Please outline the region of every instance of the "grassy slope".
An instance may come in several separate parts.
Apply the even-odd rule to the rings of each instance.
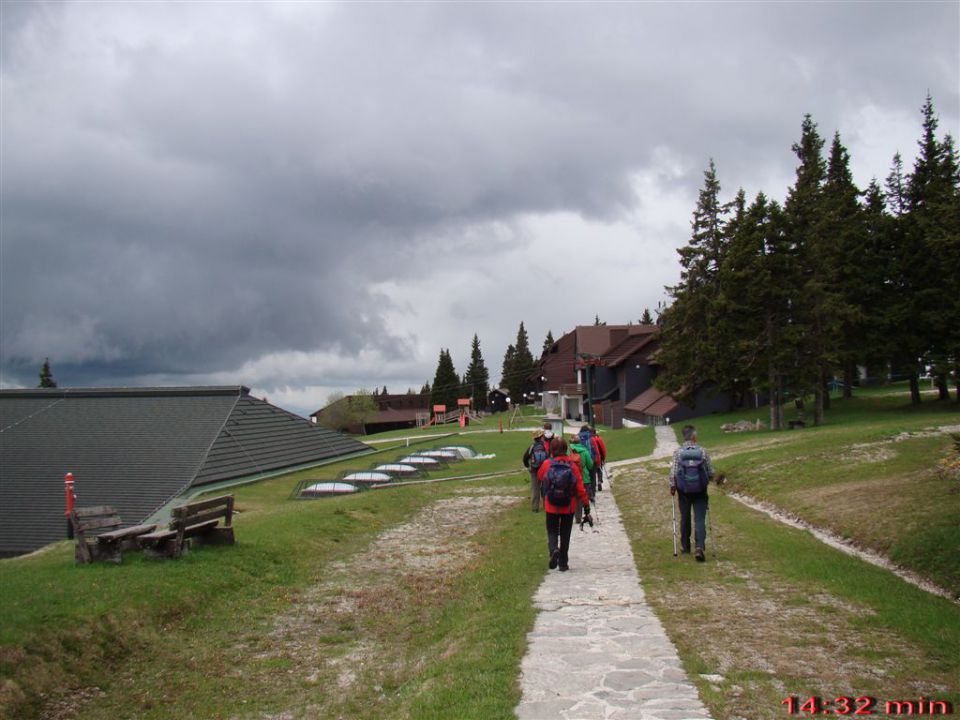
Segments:
[[[708,563],[701,565],[672,557],[670,496],[666,493],[665,463],[619,471],[616,492],[647,595],[680,650],[685,665],[716,718],[777,718],[787,714],[781,702],[786,695],[832,697],[869,695],[883,701],[924,697],[960,702],[960,607],[912,587],[885,571],[829,549],[804,532],[789,529],[714,492],[711,498],[711,524],[715,534],[708,542]],[[702,442],[715,454],[717,467],[728,475],[728,486],[770,502],[882,552],[950,587],[957,588],[960,516],[956,488],[937,478],[932,467],[950,445],[948,436],[915,437],[892,443],[893,436],[960,422],[957,405],[931,402],[912,409],[903,396],[873,393],[864,398],[835,402],[824,427],[793,432],[726,434],[719,425],[744,418],[742,414],[697,419]],[[700,675],[721,675],[723,679],[712,683]],[[882,717],[882,702],[873,711]]]
[[[918,572],[960,596],[960,537],[955,529],[960,526],[960,490],[953,481],[937,476],[934,464],[946,454],[952,441],[948,435],[921,436],[925,429],[960,424],[960,405],[929,401],[916,408],[905,404],[904,396],[870,396],[834,402],[824,426],[797,431],[736,434],[724,433],[718,427],[731,416],[704,418],[697,423],[702,442],[718,456],[716,467],[727,474],[728,488],[768,501],[862,546],[869,547]],[[765,447],[756,446],[764,441],[776,443]],[[905,438],[904,433],[919,435]]]
[[[268,631],[272,617],[288,608],[302,590],[324,575],[324,567],[362,552],[379,531],[407,519],[421,507],[462,487],[459,483],[411,487],[319,501],[288,501],[298,476],[332,476],[341,468],[331,467],[284,476],[236,489],[238,545],[227,548],[203,548],[176,562],[150,562],[130,553],[122,566],[73,566],[71,545],[64,541],[33,557],[0,562],[0,590],[4,612],[0,638],[0,717],[30,717],[61,690],[95,686],[107,691],[107,697],[88,704],[89,717],[97,717],[101,706],[107,716],[164,717],[171,709],[156,709],[158,698],[175,697],[199,717],[240,705],[242,696],[265,706],[285,702],[269,692],[237,694],[238,670],[256,660],[235,648],[237,638],[254,638]],[[507,664],[511,670],[492,679],[498,690],[473,699],[482,707],[512,707],[516,700],[515,676],[527,627],[534,616],[528,600],[543,574],[537,538],[543,529],[522,512],[519,499],[527,490],[524,472],[487,484],[517,497],[518,506],[505,507],[490,530],[489,547],[502,549],[467,567],[426,633],[415,633],[422,643],[437,639],[434,630],[476,640],[435,667],[428,661],[424,668],[448,682],[426,701],[419,696],[415,681],[404,686],[408,699],[430,707],[451,691],[466,703],[474,691],[455,690],[461,680],[451,675],[449,668]],[[520,433],[487,435],[472,444],[482,452],[497,452],[497,459],[454,465],[450,472],[483,463],[483,469],[521,468],[519,457],[528,438]],[[512,619],[500,634],[490,632],[506,609]]]
[[[717,720],[779,718],[787,714],[780,701],[788,695],[833,698],[846,695],[891,699],[924,697],[960,701],[960,607],[930,595],[881,570],[825,546],[806,533],[787,528],[718,494],[711,498],[711,522],[715,535],[708,540],[708,563],[693,563],[688,556],[672,558],[670,496],[665,493],[662,468],[650,476],[641,470],[619,473],[616,492],[647,597],[678,647],[687,670]],[[721,675],[722,680],[710,682],[703,675]]]
[[[71,694],[92,698],[76,709],[77,718],[230,717],[308,707],[333,717],[509,717],[519,697],[516,681],[526,637],[535,615],[530,599],[543,575],[542,517],[523,509],[528,480],[519,458],[530,440],[528,432],[510,431],[424,439],[417,447],[463,443],[495,458],[453,464],[430,478],[512,470],[517,474],[483,483],[492,492],[516,497],[517,503],[503,507],[482,534],[484,551],[441,588],[424,588],[417,578],[403,578],[391,591],[406,599],[387,613],[369,612],[325,630],[319,641],[331,657],[367,637],[376,637],[388,667],[374,666],[347,698],[324,685],[297,678],[294,660],[263,653],[276,618],[287,612],[337,564],[363,555],[379,532],[402,523],[426,505],[475,484],[456,482],[414,486],[317,501],[290,501],[289,495],[300,479],[332,479],[342,472],[392,460],[407,451],[406,441],[397,440],[377,455],[298,472],[237,488],[236,547],[202,548],[175,562],[151,562],[129,553],[123,565],[73,566],[71,543],[62,542],[37,555],[0,563],[0,582],[5,619],[0,628],[0,717],[34,717]],[[631,453],[653,447],[650,431],[611,432],[607,440],[612,452]]]

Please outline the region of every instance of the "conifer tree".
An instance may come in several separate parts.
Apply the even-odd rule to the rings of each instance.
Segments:
[[[815,397],[814,423],[820,425],[823,420],[828,374],[839,361],[837,349],[839,343],[840,323],[835,314],[838,310],[838,296],[833,282],[832,251],[829,247],[829,239],[823,237],[824,224],[823,191],[826,169],[822,154],[824,142],[818,133],[816,124],[808,113],[803,120],[801,140],[792,147],[799,160],[794,187],[790,187],[784,209],[787,235],[798,264],[800,284],[795,287],[791,338],[796,360],[793,372],[795,391],[802,395],[812,392]]]
[[[44,362],[39,373],[39,378],[40,382],[38,387],[43,388],[56,388],[57,384],[52,375],[52,374],[49,362],[49,358],[45,358]]]
[[[464,383],[471,394],[474,408],[479,409],[486,408],[489,389],[489,372],[485,365],[480,348],[480,343],[477,333],[472,340],[471,361],[464,378]]]
[[[891,170],[885,181],[886,195],[886,205],[890,213],[889,222],[885,224],[883,242],[886,248],[886,270],[889,301],[885,303],[884,330],[891,337],[896,337],[898,342],[891,344],[890,358],[892,375],[895,379],[905,375],[910,379],[912,403],[919,404],[921,400],[919,389],[919,374],[916,359],[911,360],[923,343],[916,333],[916,326],[911,324],[912,310],[912,293],[915,280],[910,270],[909,257],[913,254],[909,249],[909,244],[917,235],[908,232],[909,214],[909,200],[907,196],[907,181],[904,175],[901,153],[896,153],[893,158]]]
[[[441,349],[431,393],[431,405],[446,404],[448,412],[456,407],[460,386],[460,379],[455,370],[452,359],[448,349]]]
[[[530,385],[529,376],[533,373],[535,362],[529,347],[529,339],[522,320],[518,330],[516,344],[510,347],[514,350],[509,374],[506,378],[506,386],[509,390],[513,402],[521,403]]]
[[[661,336],[660,356],[663,370],[657,378],[658,387],[682,399],[689,400],[701,384],[718,376],[714,371],[716,358],[715,345],[710,334],[715,315],[719,288],[717,274],[723,248],[723,209],[719,200],[720,186],[712,158],[704,175],[704,181],[693,216],[691,237],[687,245],[679,250],[681,269],[681,277],[678,285],[667,288],[674,301],[660,314]]]
[[[545,352],[549,350],[555,342],[555,341],[552,335],[552,331],[549,329],[547,335],[543,344],[542,352]]]
[[[854,183],[849,166],[849,154],[841,142],[839,133],[835,133],[831,147],[824,186],[820,232],[823,273],[831,289],[834,319],[839,325],[837,352],[844,378],[843,396],[850,398],[858,364],[865,363],[869,353],[867,343],[868,328],[866,322],[870,303],[876,300],[871,290],[878,279],[872,275],[878,267],[870,262],[878,259],[868,257],[863,212],[859,199],[861,193]]]
[[[515,363],[516,350],[514,345],[510,344],[506,350],[502,364],[500,388],[509,388],[509,379],[513,376]]]
[[[958,255],[957,194],[957,161],[952,139],[948,134],[943,141],[937,139],[936,133],[939,122],[933,106],[932,98],[928,95],[922,110],[923,132],[919,142],[920,150],[907,183],[908,220],[906,230],[910,269],[913,280],[912,319],[917,328],[918,370],[929,364],[939,390],[940,399],[949,399],[947,376],[957,357],[951,352],[952,339],[956,337],[956,303],[957,287],[954,282]],[[919,402],[919,387],[914,388],[914,378],[911,374],[911,393]]]
[[[894,267],[899,263],[893,229],[898,221],[887,209],[892,207],[876,179],[873,179],[865,192],[863,203],[864,254],[862,261],[869,277],[865,285],[864,309],[865,343],[863,362],[867,369],[868,377],[879,373],[885,377],[889,361],[894,352],[896,344],[894,340],[896,329],[890,324],[900,297],[891,292],[893,279],[896,275]]]
[[[740,360],[728,371],[736,373],[734,381],[726,383],[742,394],[752,389],[766,391],[770,398],[770,425],[773,430],[782,427],[783,371],[785,364],[781,334],[789,309],[786,258],[779,207],[760,193],[749,207],[742,211],[742,198],[735,203],[736,213],[728,228],[728,246],[720,269],[723,314],[716,322],[731,355]]]
[[[649,308],[645,307],[642,315],[639,320],[640,323],[649,325],[654,323],[654,320],[650,312]]]

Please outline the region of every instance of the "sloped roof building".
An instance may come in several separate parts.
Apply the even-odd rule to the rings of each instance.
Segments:
[[[307,466],[342,456],[371,452],[369,447],[345,435],[313,425],[305,419],[251,396],[245,386],[216,387],[0,390],[0,557],[25,553],[65,537],[64,474],[73,472],[78,506],[113,505],[126,525],[141,523],[180,495],[217,483],[261,477],[278,470]]]

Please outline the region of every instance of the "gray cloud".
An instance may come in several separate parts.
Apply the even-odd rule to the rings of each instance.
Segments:
[[[765,186],[772,178],[790,182],[802,115],[810,111],[826,137],[862,108],[912,120],[919,136],[919,106],[932,91],[945,129],[958,127],[958,7],[947,3],[426,4],[10,3],[2,4],[2,364],[5,382],[32,384],[41,358],[53,356],[71,384],[221,376],[275,353],[321,353],[359,367],[363,350],[404,366],[419,353],[422,380],[432,375],[437,349],[462,340],[445,337],[442,318],[426,324],[415,292],[382,290],[389,280],[439,288],[471,264],[478,283],[504,261],[537,266],[523,218],[569,213],[600,229],[624,222],[638,227],[636,241],[596,241],[598,275],[614,273],[633,252],[669,258],[659,247],[680,245],[707,158],[715,157],[725,191],[740,185],[778,195],[786,188]],[[450,326],[467,317],[485,332],[488,364],[494,367],[519,320],[557,332],[559,323],[515,306],[537,295],[490,296],[487,321],[478,320],[470,297],[451,302]],[[629,319],[660,298],[666,260],[660,260],[635,307],[614,318],[623,293],[594,292],[610,320]],[[665,223],[634,180],[651,172],[671,198],[689,198],[687,214]],[[883,173],[894,152],[914,149],[890,146],[875,173]],[[681,171],[662,172],[664,152]],[[330,364],[316,372],[351,377]],[[304,368],[290,382],[311,384]],[[591,321],[593,309],[565,324]]]

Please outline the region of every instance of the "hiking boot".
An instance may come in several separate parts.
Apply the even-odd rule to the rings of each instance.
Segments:
[[[567,565],[562,565],[559,567],[559,571],[562,572],[566,572],[569,570],[569,566]]]
[[[559,550],[554,550],[551,554],[549,562],[549,569],[556,569],[559,561]]]
[[[699,548],[696,550],[695,557],[697,562],[705,562],[705,554],[703,549]]]
[[[691,552],[692,551],[688,548],[684,549],[681,549],[681,554],[690,554]]]

